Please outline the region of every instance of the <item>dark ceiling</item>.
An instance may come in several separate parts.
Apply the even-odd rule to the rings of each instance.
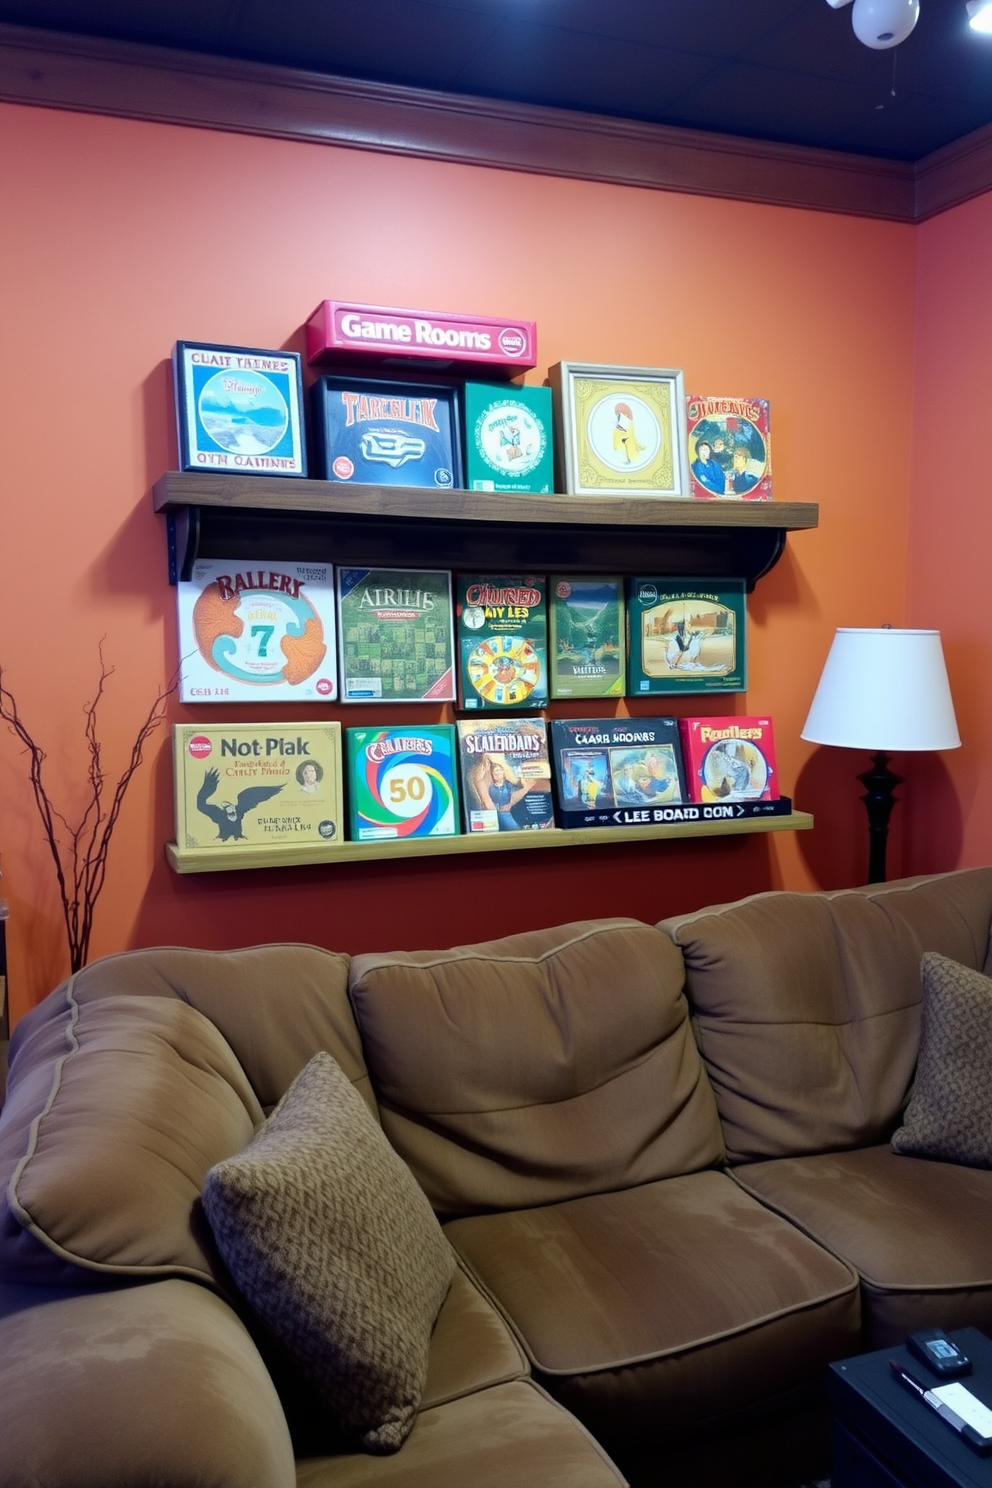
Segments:
[[[0,0],[0,22],[278,64],[347,77],[421,87],[912,161],[992,121],[992,40],[969,30],[963,0],[921,0],[920,22],[905,43],[889,51],[868,50],[852,34],[850,7],[834,11],[824,0],[480,0]]]

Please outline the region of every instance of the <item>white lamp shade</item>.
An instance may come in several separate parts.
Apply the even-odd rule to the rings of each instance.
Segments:
[[[886,49],[896,46],[908,37],[918,21],[920,8],[919,0],[854,0],[852,15],[852,26],[859,41],[873,49]]]
[[[839,628],[835,634],[801,737],[815,743],[885,752],[943,750],[961,745],[938,631],[885,628],[872,629]]]

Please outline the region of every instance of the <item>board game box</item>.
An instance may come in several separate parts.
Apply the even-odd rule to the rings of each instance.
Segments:
[[[318,475],[329,481],[446,488],[462,486],[462,463],[460,437],[459,389],[451,384],[393,381],[324,374],[311,386],[311,423]]]
[[[548,582],[550,692],[553,698],[609,697],[623,694],[625,683],[625,642],[626,634],[623,580],[618,577],[579,577],[571,575],[552,575]]]
[[[236,849],[247,857],[257,848],[290,847],[338,842],[343,838],[342,801],[341,727],[337,722],[305,723],[281,722],[256,724],[176,725],[174,732],[174,756],[177,845],[184,850]]]
[[[459,720],[457,724],[466,832],[472,833],[510,831],[551,828],[555,823],[546,725],[544,719],[531,717],[520,719],[498,718]]]
[[[546,578],[529,575],[460,575],[457,582],[456,612],[459,655],[458,706],[465,710],[539,709],[547,702],[548,694]]]
[[[769,405],[767,400],[756,398],[722,398],[690,394],[686,400],[690,491],[693,498],[716,499],[771,500],[772,490]]]
[[[471,490],[496,492],[551,493],[554,489],[552,418],[552,396],[550,388],[514,385],[501,387],[468,382],[464,389],[466,486]]]
[[[346,729],[350,835],[353,842],[454,835],[460,833],[455,732],[452,725],[352,728]]]
[[[691,800],[704,803],[769,801],[779,798],[772,720],[766,717],[735,716],[731,717],[687,717],[680,721],[687,782]]]
[[[231,473],[306,476],[307,470],[302,411],[301,357],[295,353],[223,345],[178,341],[173,348],[172,359],[180,470],[215,470]]]
[[[663,718],[555,719],[550,723],[559,818],[564,827],[596,825],[648,825],[668,817],[657,815],[687,802],[677,719]]]
[[[270,562],[249,564],[246,560],[199,559],[194,563],[190,580],[176,585],[180,664],[180,697],[183,702],[331,701],[337,697],[336,656],[336,609],[332,567],[328,564]]]
[[[448,571],[369,568],[342,568],[337,571],[338,625],[340,648],[340,700],[344,703],[450,701],[455,697],[454,643],[451,578]]]
[[[744,692],[747,686],[745,581],[728,579],[674,581],[666,578],[636,577],[628,580],[628,650],[627,695]]]

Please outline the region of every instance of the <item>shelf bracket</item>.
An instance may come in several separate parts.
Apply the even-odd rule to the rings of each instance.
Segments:
[[[198,556],[201,531],[200,508],[196,506],[186,506],[166,513],[169,574],[169,583],[174,585],[181,581],[186,582],[191,578],[193,564]]]

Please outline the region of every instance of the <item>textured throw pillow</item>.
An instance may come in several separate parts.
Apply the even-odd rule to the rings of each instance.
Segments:
[[[902,1127],[893,1134],[891,1146],[896,1153],[942,1159],[975,1167],[992,1168],[992,978],[930,951],[922,957],[922,1017],[919,1059],[915,1082]]]
[[[249,1146],[237,1156],[217,1164],[207,1176],[202,1202],[217,1244],[235,1282],[263,1324],[308,1377],[337,1422],[356,1432],[369,1451],[397,1451],[412,1427],[425,1383],[430,1333],[454,1272],[454,1256],[420,1187],[389,1144],[359,1094],[329,1054],[321,1052],[308,1063]]]

